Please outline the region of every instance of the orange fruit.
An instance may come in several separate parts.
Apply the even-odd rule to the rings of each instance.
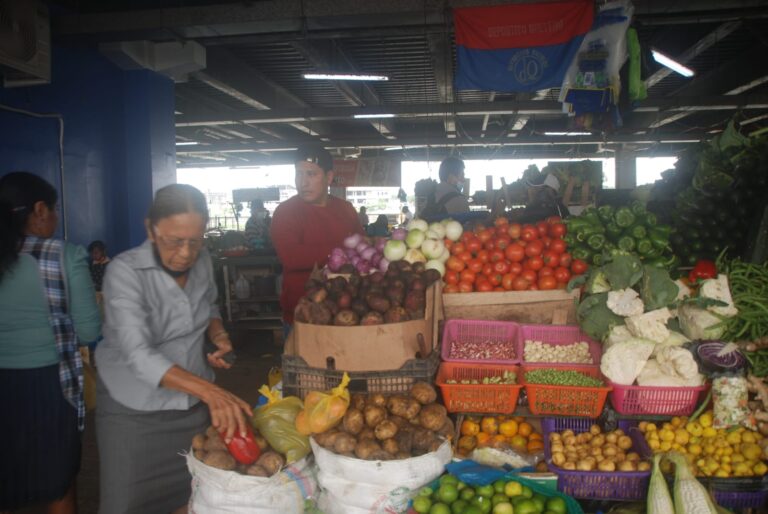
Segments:
[[[480,430],[479,424],[468,419],[462,422],[460,430],[461,435],[466,436],[474,436],[478,434]]]
[[[499,425],[499,433],[505,436],[511,437],[517,435],[518,431],[518,423],[513,420],[505,421]]]
[[[534,453],[543,451],[544,447],[543,442],[539,440],[529,440],[528,444],[527,445],[527,452],[530,453]]]
[[[494,446],[494,447],[498,444],[505,443],[506,445],[507,439],[505,436],[500,434],[497,434],[493,436],[492,435],[491,442]]]
[[[477,440],[475,436],[461,436],[458,441],[457,444],[459,451],[464,451],[468,453],[472,451],[477,445]]]
[[[510,438],[509,441],[510,445],[515,449],[525,451],[527,447],[528,442],[526,438],[518,434]]]
[[[525,420],[525,418],[521,416],[517,416],[513,418],[511,418],[519,424],[524,422]]]
[[[483,432],[492,435],[497,434],[499,429],[499,425],[497,419],[493,417],[488,416],[483,418],[481,422],[481,432]]]
[[[477,443],[477,447],[482,447],[487,446],[490,442],[492,435],[484,432],[480,432],[475,436]]]
[[[527,437],[533,433],[533,428],[530,424],[526,422],[523,422],[519,424],[518,433],[522,436]]]
[[[533,441],[534,440],[539,441],[543,441],[543,437],[542,434],[536,432],[532,432],[528,437],[529,441]]]

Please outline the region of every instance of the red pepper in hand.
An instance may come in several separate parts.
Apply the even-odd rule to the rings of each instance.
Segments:
[[[717,271],[715,263],[713,261],[705,260],[698,260],[695,266],[691,271],[688,278],[691,283],[695,283],[700,280],[715,278],[717,277]]]
[[[247,428],[247,432],[245,437],[243,437],[238,433],[233,434],[231,441],[227,444],[227,448],[230,454],[241,464],[250,465],[260,458],[261,450],[255,440],[252,432],[250,428]]]

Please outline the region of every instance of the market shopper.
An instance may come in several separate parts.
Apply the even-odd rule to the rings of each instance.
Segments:
[[[99,381],[97,387],[97,436],[100,460],[100,514],[185,512],[190,493],[190,477],[180,453],[188,448],[193,435],[204,431],[210,422],[228,441],[235,432],[245,434],[247,419],[253,413],[247,403],[213,383],[213,368],[230,368],[223,358],[233,348],[223,325],[216,302],[217,294],[210,257],[203,244],[203,236],[208,219],[206,202],[202,193],[189,185],[175,184],[158,190],[145,223],[148,239],[141,245],[115,257],[108,268],[104,285],[106,319],[103,339],[96,351]],[[217,348],[215,352],[204,354],[204,343],[207,337]]]
[[[388,224],[388,219],[386,215],[380,214],[374,223],[370,225],[366,228],[366,234],[371,237],[388,237],[390,234]]]
[[[110,261],[106,251],[106,245],[100,240],[92,241],[88,246],[88,251],[90,258],[89,268],[94,287],[97,292],[101,292],[103,284],[103,279],[107,266]]]
[[[333,179],[333,161],[329,152],[320,146],[299,147],[294,160],[297,195],[279,205],[276,209],[271,227],[271,237],[283,269],[283,283],[280,303],[285,323],[289,325],[293,322],[293,311],[304,291],[304,286],[315,266],[323,267],[332,248],[340,245],[347,236],[354,234],[364,234],[357,212],[350,203],[329,194],[328,189]]]
[[[560,184],[558,179],[552,174],[546,174],[535,178],[527,183],[528,202],[525,208],[511,211],[508,216],[511,220],[520,223],[534,223],[545,219],[551,216],[558,216],[564,219],[570,215],[569,211],[560,198],[559,194],[560,190]]]
[[[365,206],[361,206],[359,210],[359,212],[358,216],[362,227],[366,227],[370,224],[367,212],[367,208]]]
[[[269,228],[271,221],[268,210],[265,207],[262,200],[258,199],[252,201],[250,205],[251,214],[246,223],[244,235],[248,245],[253,248],[263,248],[268,245],[269,239]]]
[[[469,206],[468,197],[464,194],[462,190],[465,178],[464,173],[465,166],[463,160],[451,155],[442,161],[439,168],[439,177],[440,181],[435,190],[435,201],[441,212],[443,206],[446,214],[455,214],[469,212]]]
[[[95,299],[84,248],[53,238],[58,222],[56,189],[46,181],[30,173],[14,172],[0,178],[0,399],[5,419],[0,425],[0,439],[5,442],[0,470],[0,511],[16,510],[32,504],[45,504],[48,513],[77,513],[75,478],[80,468],[81,435],[84,425],[83,381],[82,364],[78,345],[95,341],[100,333],[100,318]]]

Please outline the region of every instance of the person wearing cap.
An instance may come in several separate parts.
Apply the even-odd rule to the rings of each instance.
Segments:
[[[319,268],[324,266],[333,247],[341,246],[344,239],[353,234],[364,234],[357,212],[349,202],[331,195],[328,190],[334,177],[332,157],[329,152],[320,146],[310,145],[298,148],[294,161],[297,195],[280,204],[275,211],[270,230],[272,241],[283,268],[283,282],[280,302],[285,323],[292,324],[294,309],[304,292],[304,286],[315,266]]]
[[[444,206],[448,214],[464,213],[470,210],[467,196],[463,194],[462,188],[464,183],[464,172],[465,166],[462,160],[451,155],[442,161],[439,168],[439,176],[440,182],[435,191],[435,203],[440,206]]]
[[[267,245],[270,222],[269,211],[265,208],[262,199],[256,199],[251,202],[250,206],[251,214],[245,226],[245,231],[244,235],[247,243],[253,248],[263,248]]]
[[[563,203],[559,196],[560,186],[559,180],[552,174],[541,175],[527,182],[529,201],[525,208],[510,212],[509,216],[512,221],[523,223],[533,223],[547,218],[551,216],[559,216],[564,218],[570,215],[569,210]]]

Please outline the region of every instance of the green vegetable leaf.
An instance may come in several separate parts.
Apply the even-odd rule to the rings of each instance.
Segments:
[[[608,293],[601,293],[588,296],[581,301],[577,310],[577,316],[581,329],[587,334],[597,340],[603,340],[610,331],[613,326],[623,324],[624,318],[615,314],[608,308],[607,303]]]
[[[610,261],[604,266],[603,270],[606,279],[610,285],[612,290],[618,290],[632,287],[639,282],[643,275],[643,271],[641,261],[635,256],[624,252],[614,251]]]
[[[665,307],[675,302],[678,292],[678,287],[670,277],[669,273],[664,269],[646,265],[643,268],[643,275],[640,288],[640,295],[647,312]]]

